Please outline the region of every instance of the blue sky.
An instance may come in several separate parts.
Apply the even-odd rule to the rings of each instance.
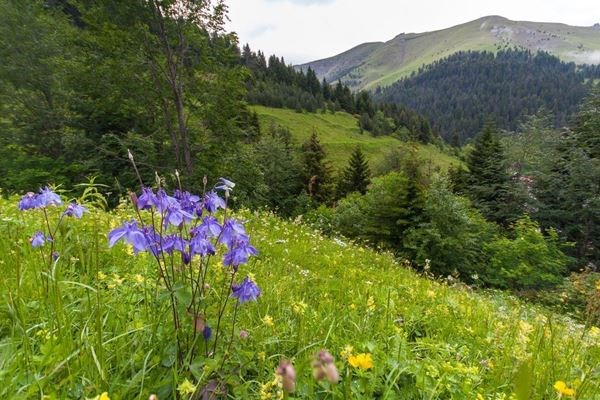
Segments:
[[[364,42],[375,41],[386,41],[403,32],[421,32],[445,28],[479,18],[486,15],[501,15],[510,19],[549,22],[560,22],[572,25],[589,26],[600,21],[600,6],[597,0],[506,0],[498,1],[476,0],[443,1],[437,0],[231,0],[226,0],[231,21],[227,29],[237,32],[242,44],[248,42],[254,50],[261,49],[268,55],[273,53],[285,57],[288,62],[301,63],[334,55]]]

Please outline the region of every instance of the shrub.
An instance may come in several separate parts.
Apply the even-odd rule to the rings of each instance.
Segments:
[[[554,286],[561,281],[568,259],[559,247],[557,231],[549,230],[547,237],[543,235],[537,223],[526,216],[518,220],[514,227],[514,239],[501,237],[486,245],[486,250],[491,254],[484,278],[488,283],[501,288],[524,289],[539,289]]]

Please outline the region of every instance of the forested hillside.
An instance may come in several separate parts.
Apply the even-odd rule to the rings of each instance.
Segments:
[[[463,143],[480,131],[486,119],[492,119],[500,129],[514,130],[524,116],[535,114],[540,108],[552,112],[554,127],[564,127],[570,123],[570,118],[592,86],[594,79],[600,78],[600,66],[577,66],[572,63],[565,63],[547,53],[512,50],[496,52],[460,52],[420,68],[418,71],[386,88],[376,90],[376,98],[381,101],[404,104],[429,118],[435,130],[439,131],[446,139],[455,143]]]

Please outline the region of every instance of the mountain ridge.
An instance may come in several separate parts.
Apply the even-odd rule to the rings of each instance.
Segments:
[[[426,65],[460,51],[496,51],[509,48],[516,48],[533,51],[545,51],[560,58],[561,60],[578,64],[600,64],[600,24],[584,27],[552,22],[516,21],[497,15],[489,15],[461,24],[443,29],[419,33],[400,33],[388,41],[362,43],[336,55],[296,66],[300,69],[312,68],[320,79],[325,79],[330,82],[340,80],[346,83],[354,90],[373,89],[379,86],[387,86]]]

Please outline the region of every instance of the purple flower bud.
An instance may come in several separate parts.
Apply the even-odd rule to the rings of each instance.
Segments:
[[[242,330],[241,332],[240,330],[240,338],[243,339],[247,339],[249,335],[247,331],[246,330]]]
[[[59,252],[58,251],[54,251],[52,255],[52,258],[54,262],[56,262],[60,256]]]
[[[202,334],[204,338],[204,339],[208,341],[211,338],[212,334],[212,330],[209,325],[205,325],[204,330],[203,328]]]

